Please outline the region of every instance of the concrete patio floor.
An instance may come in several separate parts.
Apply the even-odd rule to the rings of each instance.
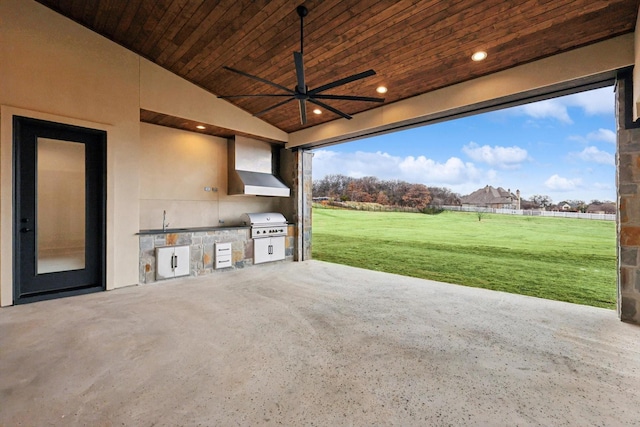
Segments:
[[[619,322],[614,311],[403,277],[315,261],[283,263],[63,299],[0,309],[0,426],[88,425],[93,426],[235,426],[277,425],[362,426],[528,425],[615,426],[640,425],[640,327]]]

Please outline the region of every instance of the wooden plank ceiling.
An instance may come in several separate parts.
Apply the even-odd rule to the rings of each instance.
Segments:
[[[305,20],[305,39],[304,54],[307,85],[312,88],[373,67],[378,75],[326,92],[332,94],[376,96],[375,88],[380,85],[388,86],[387,104],[633,31],[638,9],[638,0],[403,0],[310,0],[302,2],[310,11]],[[295,10],[301,0],[126,0],[37,0],[43,4],[133,51],[216,95],[274,93],[274,88],[223,69],[229,66],[294,89],[296,81],[292,52],[300,49],[299,18]],[[262,119],[287,132],[301,129],[297,103],[291,102],[264,115]],[[255,113],[281,101],[276,98],[244,98],[230,101],[244,110]],[[347,101],[327,101],[332,106],[350,114],[378,107],[376,103]],[[326,111],[321,115],[310,114],[307,127],[342,118]],[[489,56],[485,61],[476,63],[469,60],[475,50],[486,50]],[[147,121],[153,122],[154,113],[144,112]],[[163,116],[165,124],[171,120]]]

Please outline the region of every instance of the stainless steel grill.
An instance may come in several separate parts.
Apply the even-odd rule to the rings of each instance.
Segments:
[[[242,224],[251,226],[251,238],[261,238],[283,236],[287,236],[287,222],[285,217],[280,213],[246,213],[241,216]]]

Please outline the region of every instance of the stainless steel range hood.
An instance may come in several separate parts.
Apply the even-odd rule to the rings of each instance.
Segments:
[[[236,136],[228,140],[228,195],[245,195],[290,197],[290,190],[274,173],[276,166],[274,159],[273,148],[270,143],[241,136]]]

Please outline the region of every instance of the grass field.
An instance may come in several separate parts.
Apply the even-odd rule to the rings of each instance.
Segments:
[[[475,213],[447,212],[437,215],[428,215],[412,213],[388,213],[314,208],[312,254],[315,259],[404,275],[606,308],[616,308],[616,234],[614,221],[604,221],[488,214],[479,222]]]

